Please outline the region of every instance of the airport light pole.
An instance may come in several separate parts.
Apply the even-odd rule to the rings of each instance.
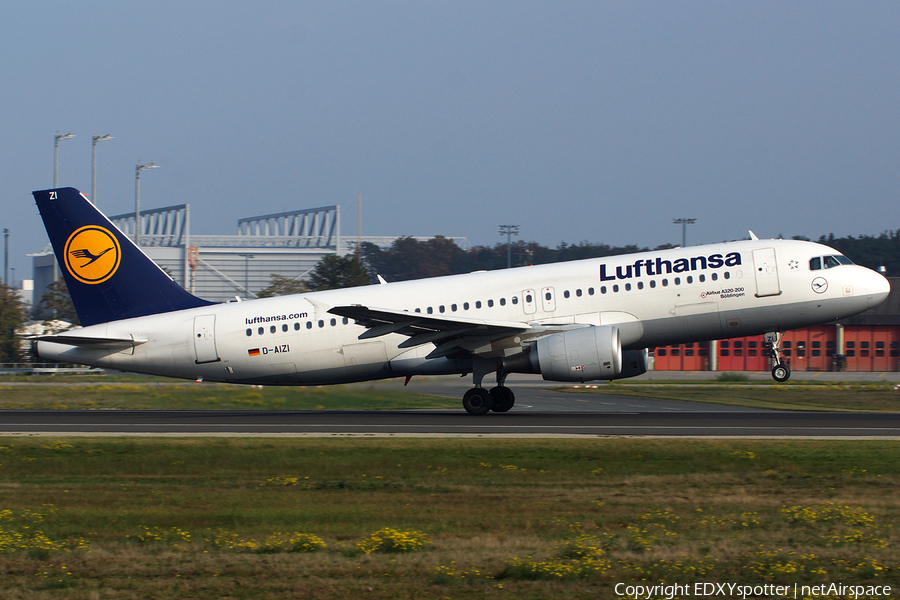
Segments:
[[[682,247],[686,247],[686,226],[689,224],[694,224],[697,219],[695,218],[680,218],[678,219],[673,219],[673,224],[682,224]]]
[[[145,170],[159,168],[159,165],[152,163],[147,163],[142,165],[137,163],[136,168],[135,216],[135,229],[134,234],[135,244],[139,246],[140,222],[140,173]]]
[[[70,133],[65,134],[59,134],[55,135],[54,148],[54,173],[53,188],[58,188],[58,146],[60,141],[65,140],[71,139],[75,137],[75,135]]]
[[[3,283],[9,286],[9,279],[8,272],[9,268],[8,263],[8,241],[10,233],[9,228],[4,228],[3,232],[4,234],[4,276]]]
[[[96,207],[96,147],[99,142],[105,141],[113,139],[112,135],[106,134],[101,136],[95,135],[92,138],[92,183],[90,200]]]
[[[511,237],[514,235],[518,236],[519,225],[500,225],[500,235],[507,235],[507,268],[511,268]]]
[[[242,254],[238,255],[245,259],[245,298],[249,299],[249,264],[249,260],[255,256],[252,254]]]

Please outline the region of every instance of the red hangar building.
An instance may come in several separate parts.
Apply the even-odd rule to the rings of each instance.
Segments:
[[[865,371],[874,372],[897,371],[900,358],[900,277],[888,278],[891,284],[891,293],[883,303],[863,313],[825,325],[785,332],[781,341],[783,356],[791,371]],[[652,350],[654,369],[658,371],[767,371],[772,368],[771,359],[763,354],[763,335],[658,347]]]

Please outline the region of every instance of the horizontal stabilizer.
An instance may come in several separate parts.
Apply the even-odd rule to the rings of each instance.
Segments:
[[[36,336],[28,338],[31,341],[37,341],[50,342],[80,347],[96,348],[101,349],[109,349],[133,347],[147,342],[149,340],[131,337],[127,338],[115,338],[93,337],[60,334],[56,335],[48,335]]]

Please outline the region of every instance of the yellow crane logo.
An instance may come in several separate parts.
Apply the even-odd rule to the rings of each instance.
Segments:
[[[77,280],[86,284],[98,284],[106,281],[113,276],[119,267],[121,256],[120,246],[115,236],[108,229],[94,225],[89,225],[78,229],[70,235],[66,243],[64,254],[65,266],[69,273]]]

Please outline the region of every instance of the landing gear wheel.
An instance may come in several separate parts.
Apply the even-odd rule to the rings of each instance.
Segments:
[[[463,398],[463,406],[468,413],[474,415],[483,415],[487,413],[492,409],[493,401],[491,393],[487,390],[483,388],[472,388],[466,392]]]
[[[511,389],[504,386],[496,386],[489,391],[493,401],[492,410],[495,412],[507,412],[515,405],[515,396]]]
[[[788,366],[782,363],[780,363],[775,365],[772,370],[772,376],[775,381],[780,383],[787,381],[790,377],[790,370]]]

